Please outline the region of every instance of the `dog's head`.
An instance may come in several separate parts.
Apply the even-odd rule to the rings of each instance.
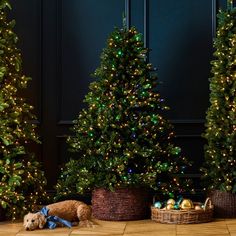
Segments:
[[[34,230],[38,228],[42,229],[46,223],[46,219],[45,216],[38,212],[39,213],[28,213],[28,214],[24,216],[24,221],[23,225],[26,231],[27,230]]]

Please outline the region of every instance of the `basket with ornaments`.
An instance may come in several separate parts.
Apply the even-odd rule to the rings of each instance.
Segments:
[[[208,222],[212,221],[214,208],[209,197],[206,199],[205,203],[197,202],[193,202],[189,199],[186,199],[182,197],[180,197],[176,200],[171,198],[165,202],[155,201],[155,197],[153,203],[151,207],[151,216],[152,220],[153,220],[160,223],[179,224],[186,224],[201,223]]]

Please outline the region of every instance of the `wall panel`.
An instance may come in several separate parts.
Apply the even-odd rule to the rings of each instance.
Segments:
[[[41,103],[42,92],[41,83],[42,85],[41,67],[42,53],[41,55],[42,45],[41,17],[42,9],[41,0],[36,0],[26,1],[28,0],[15,1],[11,0],[11,4],[13,5],[13,9],[10,13],[10,18],[16,20],[15,31],[19,39],[18,46],[21,50],[22,54],[23,66],[24,74],[32,78],[28,85],[28,89],[24,91],[24,94],[27,98],[29,103],[35,107],[35,113],[38,118],[38,124],[42,117],[42,101]]]
[[[162,96],[167,99],[167,103],[171,108],[169,113],[169,117],[174,120],[204,119],[206,109],[208,105],[208,82],[210,67],[209,59],[211,58],[212,48],[212,32],[211,34],[212,25],[211,18],[212,4],[210,0],[206,1],[204,0],[194,1],[184,0],[178,1],[150,0],[149,5],[149,47],[153,50],[150,54],[150,60],[157,68],[159,79],[162,83],[159,87]]]
[[[226,0],[168,0],[85,0],[25,0],[17,1],[11,0],[13,7],[11,17],[17,20],[16,31],[19,37],[19,44],[23,54],[23,64],[25,73],[33,78],[25,94],[29,101],[34,105],[39,125],[42,144],[37,152],[42,161],[49,184],[49,190],[55,184],[61,165],[69,159],[71,154],[67,152],[66,138],[70,132],[72,121],[84,106],[83,100],[88,91],[88,85],[95,79],[90,76],[100,63],[100,54],[105,45],[107,37],[113,30],[115,26],[122,27],[122,14],[126,13],[129,26],[135,26],[143,34],[145,45],[151,49],[148,60],[156,67],[160,83],[157,88],[171,110],[165,115],[173,122],[177,136],[175,141],[182,149],[184,154],[195,162],[190,174],[198,179],[200,167],[204,157],[203,147],[205,142],[201,135],[204,131],[205,112],[209,104],[209,92],[210,62],[213,50],[212,43],[216,25],[216,14],[218,7],[226,7]]]
[[[124,12],[124,1],[114,1],[100,0],[99,2],[95,0],[83,1],[71,0],[69,1],[61,1],[61,6],[59,14],[59,18],[60,22],[59,27],[59,37],[60,42],[58,54],[61,60],[59,77],[61,78],[60,85],[60,112],[59,121],[63,123],[64,122],[73,120],[76,116],[78,112],[83,106],[82,102],[86,93],[88,92],[88,86],[95,78],[91,78],[90,74],[93,73],[100,62],[100,55],[102,50],[105,46],[107,37],[113,30],[115,25],[119,27],[122,25],[122,12]]]

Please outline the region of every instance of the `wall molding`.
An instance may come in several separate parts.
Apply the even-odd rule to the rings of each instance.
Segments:
[[[57,13],[56,18],[57,26],[56,24],[57,30],[57,49],[56,56],[57,62],[56,75],[58,79],[58,82],[56,87],[58,96],[57,111],[56,118],[57,116],[57,124],[59,124],[61,123],[61,119],[60,118],[62,114],[62,16],[63,18],[62,0],[58,0],[57,2],[56,0],[56,10],[57,8],[56,15]]]
[[[185,119],[187,120],[183,119],[184,120],[180,119],[178,120],[171,120],[169,121],[173,124],[194,124],[192,125],[197,124],[204,124],[205,122],[205,120],[203,119]],[[73,125],[73,121],[71,120],[59,120],[57,123],[57,125]]]
[[[213,42],[216,34],[216,27],[217,15],[218,7],[217,0],[212,0],[212,40]]]
[[[144,38],[144,46],[145,48],[149,48],[149,0],[145,0],[143,1],[144,15],[143,22]],[[148,56],[147,61],[149,61],[149,53],[147,54]]]
[[[131,5],[130,0],[125,0],[125,12],[126,22],[126,26],[129,30],[130,26],[130,22],[131,16],[130,12],[131,10]]]
[[[39,92],[39,102],[38,100],[39,106],[39,113],[38,122],[41,123],[43,122],[43,90],[42,92],[43,84],[43,13],[44,15],[43,8],[43,1],[38,0],[40,12],[39,17],[39,54],[39,69],[38,71],[40,91]]]
[[[173,124],[203,124],[205,123],[205,119],[176,119],[178,120],[173,119],[173,121],[171,118],[170,122]]]

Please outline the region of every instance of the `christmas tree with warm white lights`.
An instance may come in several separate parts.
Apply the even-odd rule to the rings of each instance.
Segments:
[[[212,72],[213,76],[210,79],[210,106],[207,112],[206,123],[206,130],[204,135],[208,143],[205,148],[205,156],[206,162],[203,169],[206,186],[210,189],[220,190],[224,192],[236,193],[236,9],[233,5],[233,0],[228,0],[228,6],[226,10],[220,10],[218,17],[218,25],[216,37],[214,43],[215,52],[214,53],[215,58],[212,62]]]
[[[112,190],[121,187],[144,186],[149,187],[163,194],[172,196],[175,192],[181,192],[186,186],[179,186],[179,176],[185,169],[187,161],[181,154],[181,149],[173,144],[174,134],[170,122],[163,117],[163,113],[167,108],[157,89],[157,78],[150,63],[146,61],[148,49],[144,48],[141,34],[134,28],[128,29],[124,26],[121,30],[117,28],[113,31],[108,39],[107,44],[101,55],[101,63],[93,75],[98,79],[90,84],[90,90],[85,99],[88,106],[79,113],[72,130],[74,134],[67,139],[71,151],[77,153],[77,158],[73,159],[67,163],[61,174],[56,187],[58,197],[72,193],[81,193],[100,187]]]
[[[26,103],[24,99],[19,96],[18,92],[25,88],[30,78],[23,75],[21,63],[22,64],[20,51],[16,46],[18,39],[13,30],[15,24],[15,20],[9,21],[7,17],[8,10],[11,9],[8,0],[2,0],[0,3],[0,207],[13,219],[23,214],[27,211],[31,211],[39,200],[46,195],[43,189],[46,183],[46,180],[43,173],[39,168],[39,163],[35,159],[33,154],[28,151],[28,144],[38,142],[38,138],[35,132],[36,126],[31,122],[36,118],[31,112],[33,107]]]

